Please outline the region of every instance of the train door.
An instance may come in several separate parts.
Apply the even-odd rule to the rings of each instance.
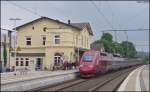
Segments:
[[[97,69],[96,69],[98,73],[100,70],[100,64],[99,60],[100,62],[99,55],[97,52],[96,56],[96,60],[95,65]]]

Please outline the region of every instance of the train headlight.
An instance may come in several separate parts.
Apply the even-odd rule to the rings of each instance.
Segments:
[[[93,65],[89,65],[90,69],[91,68],[95,67]]]
[[[83,65],[78,66],[81,67],[83,67]]]

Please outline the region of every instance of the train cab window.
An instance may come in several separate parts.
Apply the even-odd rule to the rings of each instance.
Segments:
[[[100,53],[100,56],[107,56],[107,54],[105,53]]]
[[[87,62],[92,61],[93,56],[89,55],[85,55],[83,58],[83,59],[86,63],[87,60]]]

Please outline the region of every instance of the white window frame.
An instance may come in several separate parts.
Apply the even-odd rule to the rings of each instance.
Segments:
[[[54,38],[54,44],[60,44],[60,35],[55,35]],[[56,40],[59,40],[59,43],[56,43]],[[59,38],[56,38],[56,36],[59,36]]]
[[[26,45],[28,46],[31,46],[32,43],[31,38],[30,36],[27,36],[26,39]],[[30,41],[31,44],[29,45],[27,43],[27,41]],[[27,39],[28,38],[30,38],[30,40]]]

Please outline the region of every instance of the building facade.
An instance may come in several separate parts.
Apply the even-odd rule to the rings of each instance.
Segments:
[[[16,27],[17,33],[17,47],[20,48],[16,55],[17,56],[15,60],[14,55],[16,54],[13,52],[12,51],[11,66],[20,67],[27,67],[30,69],[38,69],[42,70],[44,69],[53,70],[54,66],[58,66],[64,62],[64,60],[68,61],[69,62],[77,62],[79,57],[77,56],[80,55],[85,51],[90,49],[91,38],[93,34],[89,23],[70,23],[70,20],[66,23],[60,21],[45,17],[42,17],[25,24],[18,27]]]

